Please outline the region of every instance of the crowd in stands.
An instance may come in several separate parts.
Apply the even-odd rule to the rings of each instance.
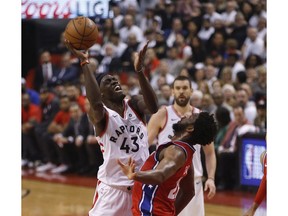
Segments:
[[[140,50],[148,39],[150,41],[145,60],[145,74],[158,96],[159,107],[173,104],[173,97],[170,85],[176,76],[182,75],[190,77],[193,90],[191,105],[214,114],[218,124],[218,131],[215,141],[215,149],[217,156],[216,184],[220,187],[231,188],[237,184],[236,173],[239,169],[238,161],[237,137],[249,132],[256,133],[266,133],[266,92],[267,88],[266,77],[266,0],[213,0],[209,1],[191,0],[156,0],[152,1],[140,0],[125,0],[116,2],[110,1],[114,17],[101,20],[97,23],[99,30],[98,42],[89,49],[90,63],[95,65],[95,74],[108,72],[117,76],[128,98],[140,93],[138,81],[135,75],[133,64],[134,53]],[[103,160],[100,147],[95,137],[93,128],[88,119],[89,103],[86,97],[83,76],[79,63],[68,51],[63,43],[63,34],[60,34],[59,44],[51,49],[39,50],[39,64],[30,70],[26,77],[22,77],[22,166],[29,166],[39,172],[65,173],[72,172],[79,174],[96,176],[97,171]]]

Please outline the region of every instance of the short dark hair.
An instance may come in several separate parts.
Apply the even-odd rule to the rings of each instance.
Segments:
[[[192,133],[193,139],[197,144],[206,145],[211,143],[214,139],[216,135],[217,131],[217,125],[213,114],[209,114],[208,112],[200,112],[194,124],[194,130]]]
[[[107,75],[109,74],[106,72],[104,73],[100,73],[96,74],[96,80],[100,88],[100,86],[101,80]]]
[[[189,83],[190,88],[192,88],[191,83],[191,82],[190,78],[185,76],[180,75],[176,77],[172,84],[172,88],[174,88],[174,86],[175,82],[179,80],[179,81],[183,81],[187,80]]]

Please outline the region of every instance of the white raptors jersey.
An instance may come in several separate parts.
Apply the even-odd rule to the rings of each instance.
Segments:
[[[118,158],[122,163],[127,163],[130,156],[135,160],[136,166],[135,170],[138,171],[144,163],[149,156],[148,145],[148,140],[146,124],[142,122],[140,118],[138,118],[136,114],[129,105],[127,100],[125,98],[124,103],[125,109],[123,118],[116,112],[106,107],[105,107],[107,111],[109,116],[106,116],[106,128],[104,132],[97,137],[98,142],[102,151],[104,160],[103,164],[99,168],[98,174],[97,178],[101,181],[109,185],[114,186],[133,186],[133,181],[128,179],[126,175],[122,171],[120,167],[117,162]]]
[[[174,134],[173,130],[172,125],[176,123],[180,120],[182,116],[179,116],[175,109],[174,109],[173,105],[171,105],[166,107],[166,122],[163,129],[162,129],[158,135],[158,144],[162,144],[167,142],[170,141]],[[203,173],[203,170],[201,162],[201,156],[200,152],[201,148],[201,145],[197,144],[198,145],[194,145],[194,147],[196,150],[196,151],[193,156],[194,174],[195,178],[198,177],[202,177]],[[198,113],[201,111],[200,110],[194,107],[193,108],[193,113]]]

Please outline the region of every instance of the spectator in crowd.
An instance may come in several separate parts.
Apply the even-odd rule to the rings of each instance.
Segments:
[[[126,34],[127,40],[127,47],[124,51],[120,59],[121,59],[123,71],[125,71],[128,73],[132,72],[133,70],[133,66],[131,63],[131,61],[133,58],[134,53],[137,52],[139,44],[137,41],[136,35],[133,33],[132,33],[127,36]]]
[[[174,101],[174,97],[172,92],[171,85],[170,85],[166,83],[160,86],[160,93],[158,97],[158,103],[160,108],[163,105],[167,106],[172,105]]]
[[[41,152],[41,163],[46,163],[44,162],[48,161],[46,148],[43,144],[45,141],[46,137],[42,135],[47,134],[47,129],[50,124],[59,110],[60,109],[59,104],[59,98],[46,87],[42,87],[40,90],[40,102],[41,116],[41,120],[39,124],[35,125],[35,134],[37,142],[37,146],[38,145]]]
[[[206,51],[203,43],[199,37],[197,36],[196,36],[192,38],[189,44],[191,46],[192,52],[192,56],[188,59],[190,60],[195,64],[199,62],[204,62],[206,55]]]
[[[108,19],[104,19],[104,22],[102,26],[101,24],[101,29],[99,34],[101,34],[103,42],[102,40],[103,45],[104,44],[111,40],[110,39],[111,35],[115,32],[116,28],[115,30],[113,19],[111,18],[106,18]]]
[[[253,124],[255,119],[257,115],[257,111],[256,106],[254,101],[249,101],[249,97],[248,92],[244,89],[240,89],[236,91],[236,104],[242,107],[244,111],[245,117],[250,124]]]
[[[146,8],[142,18],[139,24],[140,29],[144,32],[148,29],[151,29],[153,25],[153,20],[155,15],[154,10],[153,8]],[[160,16],[159,18],[161,19]]]
[[[168,85],[172,84],[175,78],[174,76],[168,73],[169,69],[169,68],[168,64],[166,60],[161,60],[159,66],[155,69],[155,73],[154,71],[153,74],[151,78],[150,83],[154,90],[156,91],[160,90],[160,86],[158,86],[158,82],[157,82],[160,77],[164,77],[166,82],[164,83],[170,84]]]
[[[233,85],[232,76],[232,68],[229,66],[225,66],[221,71],[220,79],[223,85],[228,84]]]
[[[253,4],[249,1],[243,1],[239,6],[241,7],[239,8],[241,13],[243,13],[244,18],[247,23],[248,23],[250,19],[253,15]]]
[[[209,39],[215,31],[215,30],[211,22],[210,23],[210,19],[207,17],[205,18],[204,16],[200,30],[198,33],[198,36],[201,40],[205,46],[206,46]]]
[[[258,36],[258,32],[257,28],[253,27],[248,27],[247,30],[247,36],[241,48],[242,55],[244,62],[250,54],[255,54],[259,56],[262,57],[264,56],[265,49],[264,40],[259,37]]]
[[[183,68],[185,62],[184,59],[180,58],[179,50],[178,50],[176,46],[174,46],[170,48],[167,48],[167,55],[166,62],[168,63],[168,67],[169,73],[170,74],[174,76],[177,76],[179,71]]]
[[[214,142],[215,151],[216,153],[218,149],[223,140],[225,135],[227,132],[228,126],[231,120],[230,115],[231,117],[230,111],[226,108],[223,106],[219,106],[216,111],[215,114],[215,116],[218,128]],[[219,161],[218,154],[216,154],[216,158],[217,166],[216,164],[215,183],[217,187],[221,178],[219,171]]]
[[[208,18],[213,25],[215,21],[218,20],[222,20],[222,18],[221,13],[220,15],[217,11],[216,13],[215,6],[213,3],[209,2],[210,3],[206,3],[205,8],[205,13],[203,17],[207,19]]]
[[[157,56],[157,58],[166,58],[167,56],[166,51],[167,53],[168,48],[167,48],[165,39],[164,35],[164,31],[160,30],[159,30],[155,32],[155,46],[154,44],[153,48]]]
[[[235,106],[233,109],[234,119],[229,124],[227,130],[223,139],[217,150],[219,161],[219,171],[220,181],[217,189],[233,189],[239,184],[238,180],[239,172],[238,157],[239,151],[237,143],[237,138],[249,132],[256,132],[259,130],[253,124],[249,124],[248,119],[245,117],[244,110],[241,106]]]
[[[251,87],[252,87],[252,91],[254,95],[255,98],[257,94],[267,94],[267,74],[266,67],[262,66],[260,66],[256,68],[257,74],[258,74],[258,78],[255,83],[253,83]]]
[[[223,95],[224,99],[223,105],[231,112],[232,112],[233,108],[236,104],[236,91],[233,85],[229,84],[225,84],[222,88]]]
[[[61,57],[60,68],[59,73],[52,77],[52,83],[53,87],[57,84],[64,84],[62,85],[69,84],[75,84],[79,81],[79,77],[80,73],[79,68],[72,64],[71,59],[71,53],[69,52],[65,52],[67,53],[63,53]]]
[[[82,111],[85,112],[85,96],[81,95],[80,89],[76,87],[78,86],[71,84],[69,85],[67,85],[65,89],[66,91],[66,93],[70,101],[70,102],[74,102],[78,103]]]
[[[62,147],[60,143],[59,147],[53,139],[53,136],[58,133],[62,133],[64,131],[68,124],[70,117],[69,111],[70,105],[70,101],[67,95],[63,95],[60,99],[60,109],[56,114],[52,121],[49,124],[46,131],[42,134],[41,133],[42,138],[41,142],[42,141],[41,145],[42,145],[44,150],[45,158],[44,164],[36,168],[36,172],[44,172],[49,171],[53,172],[58,173],[59,170],[64,172],[68,169],[66,166],[65,162],[65,158],[63,158],[61,152],[59,155],[59,148],[63,148]],[[59,165],[58,167],[56,166]]]
[[[267,27],[267,22],[265,17],[260,17],[258,21],[257,30],[258,30],[258,34],[257,36],[262,39],[265,40],[266,34],[267,34],[267,30],[266,25]]]
[[[191,95],[190,103],[192,106],[197,108],[199,109],[203,108],[201,107],[202,103],[203,95],[202,91],[198,90],[194,90]]]
[[[237,12],[237,6],[238,6],[235,0],[230,0],[232,1],[227,1],[226,6],[226,11],[221,13],[222,19],[226,28],[226,30],[229,34],[231,32],[233,25],[235,21],[235,19]]]
[[[254,6],[253,14],[249,20],[249,26],[253,27],[257,27],[260,17],[264,17],[266,20],[267,16],[265,8],[265,5],[264,1],[257,1]]]
[[[121,9],[117,3],[112,3],[111,6],[112,6],[113,16],[114,14],[113,19],[113,24],[115,29],[120,29],[122,27],[123,23],[124,16],[123,15],[121,12]]]
[[[67,125],[64,130],[53,135],[53,141],[58,144],[58,149],[60,161],[61,164],[56,168],[52,169],[51,172],[56,174],[63,173],[68,171],[78,172],[82,169],[88,165],[87,160],[87,155],[85,149],[80,145],[76,141],[76,137],[79,135],[80,123],[82,112],[78,104],[74,102],[69,105],[69,115],[70,117]]]
[[[22,167],[28,165],[32,163],[33,167],[35,162],[40,160],[41,159],[40,154],[41,156],[41,153],[37,144],[37,143],[34,131],[35,127],[41,120],[41,111],[39,106],[30,102],[30,97],[28,93],[22,93],[22,101],[21,118],[22,116],[21,123],[21,127],[22,131],[21,135],[22,139]]]
[[[161,31],[162,29],[165,33],[166,36],[167,34],[167,32],[172,29],[172,24],[174,19],[178,17],[179,17],[179,15],[176,10],[176,6],[175,3],[169,0],[168,1],[164,1],[164,4],[162,8],[161,1],[159,1],[158,6],[156,10],[156,14],[158,14],[161,18],[162,22],[162,26]]]
[[[34,77],[31,82],[32,82],[33,89],[39,92],[39,91],[42,86],[46,86],[51,87],[52,82],[53,84],[52,78],[56,76],[59,72],[59,67],[52,63],[51,60],[51,55],[50,51],[46,50],[42,50],[40,53],[39,58],[39,63],[35,70],[35,74]]]
[[[212,83],[216,80],[217,80],[217,76],[215,67],[212,65],[207,65],[204,70],[205,72],[205,80],[208,86],[209,90],[209,92],[213,93]]]
[[[261,57],[255,54],[250,54],[247,58],[245,62],[245,67],[246,69],[251,68],[255,68],[263,64],[263,61]]]
[[[201,108],[202,110],[207,112],[211,114],[215,114],[215,110],[216,112],[217,107],[214,102],[212,97],[211,94],[203,94],[203,97],[201,103]]]
[[[186,36],[186,32],[184,30],[182,20],[179,18],[177,17],[172,20],[172,27],[170,31],[168,33],[167,31],[166,43],[168,47],[172,47],[173,46],[176,39],[177,34],[182,34],[180,35]]]
[[[246,21],[244,16],[241,12],[237,12],[237,13],[235,17],[235,22],[233,26],[232,32],[229,35],[229,37],[236,40],[237,42],[237,49],[240,50],[247,36],[247,21]]]
[[[110,35],[110,42],[114,45],[115,49],[115,56],[119,58],[120,58],[127,47],[127,44],[120,40],[120,37],[119,32],[116,31],[114,32]],[[104,44],[102,49],[106,50],[105,49],[105,44]]]
[[[102,54],[102,58],[99,63],[98,69],[98,73],[103,73],[114,72],[113,66],[115,69],[115,65],[117,68],[117,72],[118,70],[120,61],[118,57],[116,57],[116,49],[114,45],[110,42],[109,42],[105,44],[104,49]]]
[[[143,30],[139,27],[136,25],[135,25],[134,21],[135,21],[132,15],[128,14],[127,13],[124,17],[124,25],[119,31],[120,37],[123,42],[128,43],[127,38],[128,35],[134,34],[136,38],[137,43],[140,43],[143,39]]]
[[[79,170],[79,174],[81,174],[96,177],[99,169],[99,168],[103,163],[103,155],[96,137],[93,125],[90,120],[88,116],[88,114],[90,110],[90,104],[88,99],[86,97],[85,102],[85,113],[82,114],[79,127],[79,134],[76,138],[75,142],[76,146],[77,146],[83,149],[82,145],[83,146],[85,147],[87,154],[88,163],[87,167],[85,167]]]
[[[39,105],[40,103],[40,97],[38,92],[33,89],[31,89],[26,86],[26,82],[25,78],[21,78],[21,90],[22,94],[27,93],[29,95],[29,99],[32,104]]]
[[[230,53],[228,53],[226,61],[225,66],[227,66],[231,67],[232,73],[232,81],[234,82],[236,81],[237,73],[241,71],[245,71],[246,68],[245,68],[244,64],[240,61],[240,57],[239,54],[238,54],[234,52]]]
[[[257,112],[257,116],[254,121],[254,125],[258,127],[261,133],[266,133],[267,129],[267,116],[266,99],[264,95],[263,97],[259,98],[256,103]]]

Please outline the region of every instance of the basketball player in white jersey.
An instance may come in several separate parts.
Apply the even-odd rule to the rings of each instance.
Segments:
[[[137,95],[129,100],[125,99],[125,96],[117,79],[110,75],[103,73],[98,75],[95,80],[94,71],[90,68],[87,51],[83,52],[73,49],[67,40],[66,45],[72,53],[80,59],[85,81],[86,94],[91,106],[89,117],[95,128],[97,139],[102,151],[104,160],[103,164],[99,168],[97,179],[98,179],[96,190],[94,196],[92,209],[89,212],[89,216],[116,216],[123,215],[128,216],[132,215],[131,209],[132,205],[132,193],[133,181],[128,179],[121,170],[117,162],[119,158],[127,162],[131,156],[136,162],[137,170],[139,170],[149,155],[148,146],[148,138],[145,118],[145,114],[149,114],[156,113],[158,109],[156,96],[152,88],[143,73],[143,63],[148,44],[148,41],[141,51],[135,55],[134,65],[139,81],[143,95]]]
[[[179,76],[175,78],[173,84],[172,89],[174,96],[174,101],[173,105],[172,105],[159,109],[157,113],[152,115],[149,121],[148,126],[148,136],[149,144],[152,145],[157,138],[157,144],[169,142],[174,135],[172,125],[179,121],[183,117],[189,115],[189,113],[198,113],[202,111],[190,105],[190,98],[192,93],[191,82],[187,77],[183,76]],[[201,145],[194,145],[196,151],[193,158],[194,170],[195,195],[185,208],[181,211],[180,216],[189,216],[187,215],[204,216],[205,214],[203,189],[202,182],[203,170],[201,162],[201,153],[200,155]],[[216,191],[214,180],[215,173],[216,167],[216,157],[214,149],[214,144],[213,141],[210,145],[202,146],[205,154],[205,160],[208,177],[205,183],[204,190],[206,191],[208,188],[208,194],[207,196],[209,200],[215,195]]]

